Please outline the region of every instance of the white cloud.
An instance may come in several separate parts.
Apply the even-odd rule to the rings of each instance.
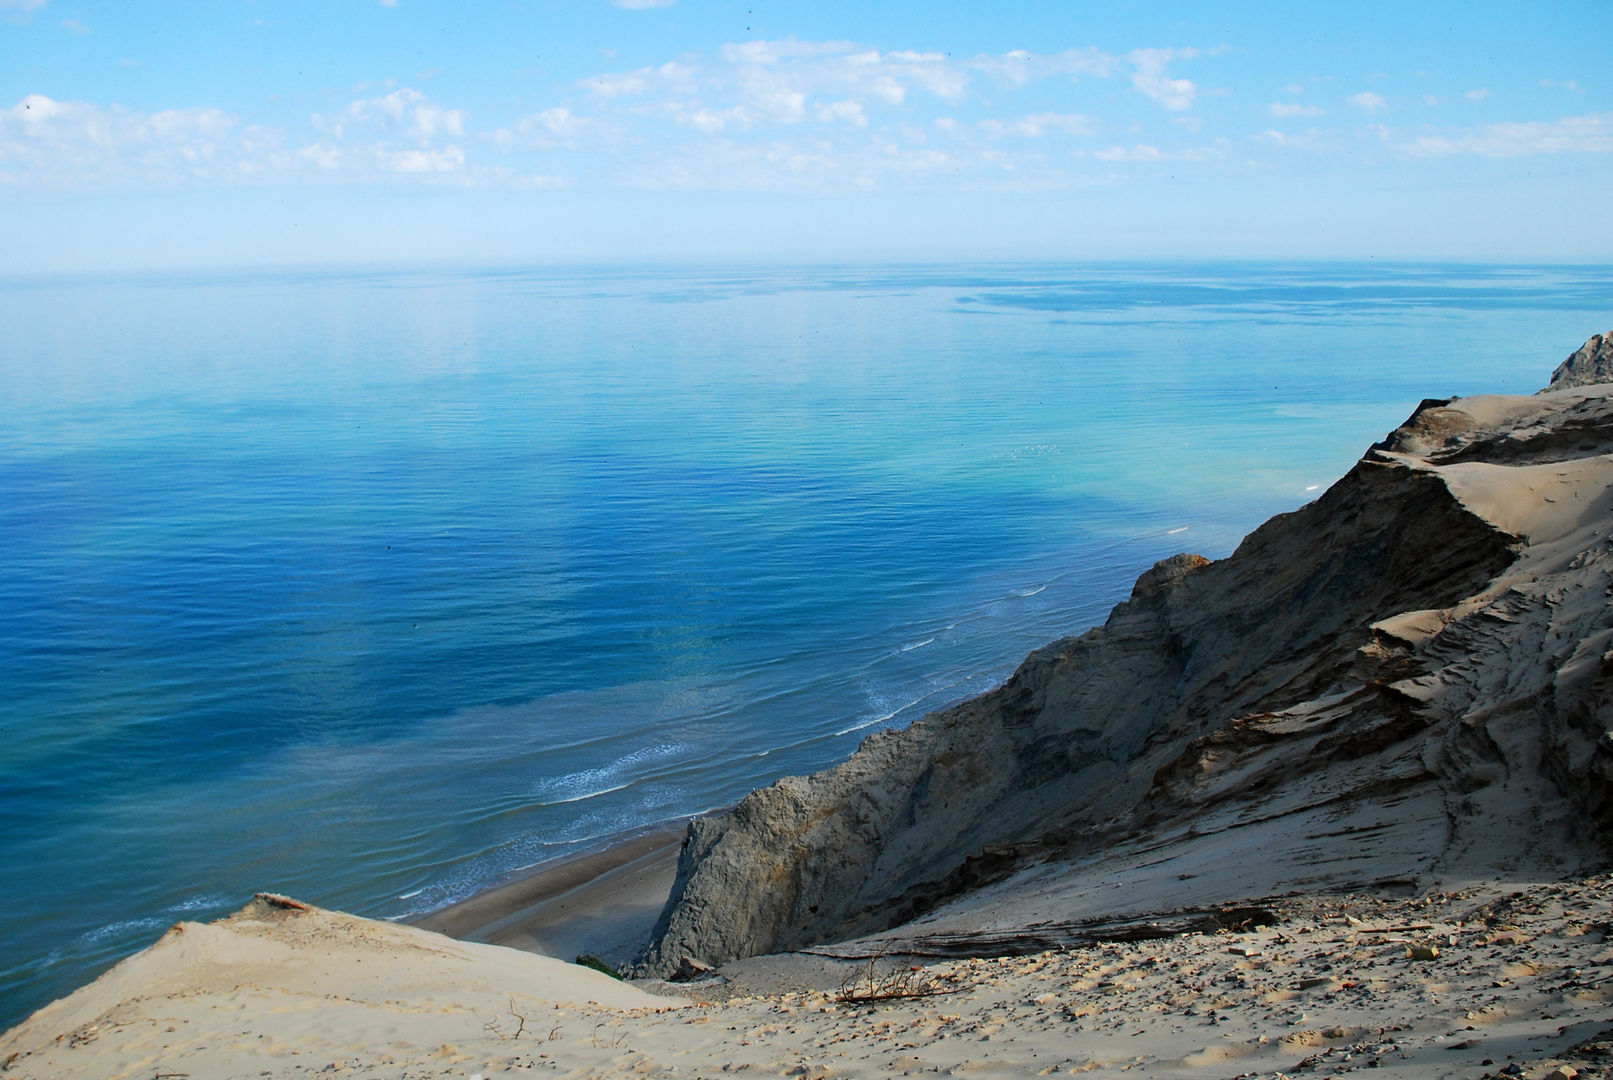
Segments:
[[[1281,103],[1272,103],[1269,107],[1270,114],[1275,117],[1314,117],[1324,115],[1326,111],[1320,107]]]
[[[464,134],[466,113],[462,110],[445,109],[429,102],[424,94],[406,87],[383,96],[355,100],[339,113],[332,115],[314,114],[311,121],[317,129],[339,139],[345,138],[351,130],[365,130],[395,132],[404,137],[423,142],[441,135],[459,136]]]
[[[362,170],[372,167],[388,172],[418,173],[459,171],[467,163],[464,150],[448,140],[465,137],[467,113],[463,110],[445,108],[430,101],[425,94],[405,86],[385,95],[354,100],[337,114],[313,114],[311,124],[335,142],[317,143],[301,148],[303,157],[324,169],[339,168]]]
[[[1094,134],[1101,127],[1095,120],[1082,114],[1066,114],[1045,112],[1008,120],[988,119],[969,124],[961,124],[949,117],[935,120],[936,128],[947,135],[966,141],[978,139],[989,141],[1018,138],[1023,139],[1039,139],[1051,136],[1080,136]]]
[[[953,106],[970,97],[972,80],[981,75],[1010,90],[1044,78],[1112,75],[1120,61],[1093,48],[1046,55],[1021,50],[954,61],[942,53],[870,49],[845,41],[810,42],[784,39],[724,44],[714,58],[694,57],[624,72],[606,73],[581,80],[579,87],[598,98],[600,108],[631,106],[639,116],[661,115],[700,131],[731,131],[808,122],[871,122],[875,109],[912,109],[927,96]]]
[[[635,10],[642,10],[672,6],[677,0],[613,0],[615,6],[626,9]]]
[[[1058,187],[1081,181],[1066,170],[1075,158],[1095,158],[1081,142],[1106,128],[1096,117],[1057,106],[1070,96],[1050,84],[1033,110],[1012,105],[1022,87],[1122,76],[1172,115],[1171,134],[1126,136],[1138,143],[1097,150],[1096,159],[1115,163],[1202,159],[1225,151],[1171,147],[1177,130],[1200,131],[1202,118],[1185,114],[1200,92],[1189,80],[1172,77],[1170,64],[1198,55],[1194,50],[1146,49],[1118,56],[1090,48],[1043,54],[1022,50],[955,58],[939,52],[871,48],[854,42],[783,39],[730,42],[714,52],[579,80],[568,94],[497,130],[473,130],[470,114],[388,80],[283,131],[252,125],[220,110],[201,108],[146,115],[110,106],[32,98],[0,115],[0,182],[23,183],[56,176],[78,184],[235,182],[244,177],[333,181],[396,174],[454,174],[466,182],[550,186],[584,182],[620,187],[795,188],[921,183],[948,176],[960,183]]]
[[[34,93],[0,114],[0,184],[40,183],[82,188],[240,182],[273,176],[460,171],[468,165],[466,152],[454,142],[466,133],[466,113],[434,104],[419,93],[405,88],[384,96],[355,101],[335,115],[312,117],[313,126],[325,136],[301,146],[289,145],[284,131],[243,123],[239,117],[213,107],[177,109],[146,114],[116,106],[57,100]]]
[[[1284,88],[1285,92],[1292,94],[1298,94],[1303,93],[1305,88],[1300,84],[1294,83],[1296,84],[1290,84]]]
[[[1019,87],[1039,79],[1065,74],[1075,77],[1084,74],[1107,78],[1120,67],[1118,58],[1093,48],[1083,50],[1072,49],[1059,54],[1039,55],[1023,50],[1015,50],[996,56],[980,55],[966,62],[966,66],[985,75],[1001,85]]]
[[[1166,69],[1173,59],[1188,59],[1197,55],[1196,49],[1137,49],[1126,55],[1134,68],[1132,80],[1134,86],[1168,110],[1179,111],[1192,108],[1198,90],[1190,80],[1171,78]]]
[[[255,146],[262,149],[264,128],[243,128],[238,118],[216,108],[188,108],[146,114],[83,102],[59,101],[33,93],[10,109],[0,110],[0,179],[11,182],[29,180],[74,185],[99,177],[120,181],[136,179],[172,180],[225,174]]]
[[[1481,102],[1491,97],[1492,93],[1489,89],[1480,89],[1470,90],[1463,93],[1464,98],[1476,102]]]
[[[1384,141],[1413,157],[1444,157],[1462,155],[1502,158],[1564,153],[1613,153],[1613,112],[1565,118],[1552,122],[1517,122],[1490,124],[1475,128],[1416,133],[1380,128],[1379,135]]]
[[[848,122],[858,127],[866,127],[868,123],[866,111],[862,103],[852,100],[846,100],[826,104],[819,104],[815,107],[818,120],[826,122],[834,122],[839,121]]]
[[[388,171],[404,173],[450,172],[464,168],[465,154],[459,147],[450,146],[442,149],[381,150],[379,156],[382,167]]]
[[[87,35],[92,33],[92,29],[80,20],[73,18],[68,18],[62,20],[60,25],[71,33],[79,35]]]
[[[1094,152],[1092,156],[1098,160],[1109,161],[1158,161],[1163,159],[1163,154],[1156,146],[1140,144],[1131,148],[1116,146]]]
[[[1253,141],[1288,149],[1317,153],[1332,151],[1340,148],[1338,137],[1313,127],[1302,133],[1285,132],[1274,129],[1255,134],[1251,137]]]
[[[43,6],[46,0],[0,0],[0,10],[16,10],[24,12],[31,12]]]
[[[1369,114],[1373,114],[1388,107],[1388,103],[1384,97],[1372,92],[1362,92],[1351,96],[1348,100],[1352,103],[1366,110]]]

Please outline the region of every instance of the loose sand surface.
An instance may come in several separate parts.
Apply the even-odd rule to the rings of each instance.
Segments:
[[[1277,924],[1243,933],[1192,934],[1000,959],[934,960],[889,957],[857,963],[810,955],[753,958],[691,983],[629,985],[557,960],[336,913],[258,902],[227,921],[182,926],[85,989],[46,1008],[0,1039],[0,1066],[6,1077],[167,1078],[352,1076],[378,1078],[562,1076],[713,1077],[724,1074],[806,1076],[1135,1074],[1202,1078],[1332,1076],[1366,1068],[1383,1077],[1497,1077],[1514,1064],[1526,1080],[1542,1080],[1563,1065],[1602,1077],[1613,1045],[1612,878],[1602,877],[1564,884],[1483,886],[1411,899],[1316,895],[1271,901]]]

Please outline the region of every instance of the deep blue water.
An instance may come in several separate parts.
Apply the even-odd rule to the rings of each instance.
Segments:
[[[996,685],[1030,648],[1097,623],[1153,560],[1183,549],[1220,557],[1263,518],[1310,500],[1426,395],[1533,391],[1585,336],[1613,327],[1613,276],[1604,268],[1181,265],[890,269],[487,271],[0,282],[0,859],[8,879],[0,935],[0,1027],[82,983],[180,918],[215,918],[263,889],[379,917],[425,910],[603,834],[732,802],[754,786],[842,760],[865,734]]]

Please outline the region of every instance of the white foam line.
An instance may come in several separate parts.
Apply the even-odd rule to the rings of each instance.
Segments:
[[[952,687],[948,686],[940,689],[931,691],[886,714],[863,721],[834,733],[835,737],[842,736],[892,719],[909,709],[942,692]]]
[[[900,652],[904,653],[924,646],[934,642],[936,639],[933,637],[922,641],[905,645],[900,648]]]
[[[542,807],[562,805],[582,801],[625,789],[633,785],[637,781],[628,781],[617,785],[565,798],[553,799],[546,801],[529,804],[535,807]]]

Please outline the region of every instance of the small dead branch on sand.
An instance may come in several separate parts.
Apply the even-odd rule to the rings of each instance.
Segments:
[[[866,965],[861,965],[843,981],[836,996],[839,1001],[846,1003],[861,1003],[921,998],[945,993],[935,981],[931,980],[920,966],[892,963],[882,966],[883,955],[869,958]]]
[[[520,1038],[524,1032],[526,1017],[516,1012],[513,995],[508,998],[508,1008],[507,1015],[515,1021],[514,1030],[508,1030],[508,1025],[501,1016],[484,1022],[483,1027],[484,1032],[502,1042],[506,1042]]]
[[[621,1030],[620,1021],[613,1021],[606,1038],[601,1039],[600,1030],[604,1025],[604,1021],[597,1022],[593,1031],[593,1042],[596,1047],[611,1048],[616,1048],[626,1041],[629,1033]]]

